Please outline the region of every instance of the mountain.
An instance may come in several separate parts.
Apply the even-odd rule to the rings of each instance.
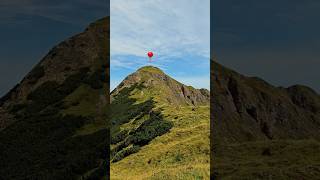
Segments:
[[[107,179],[107,169],[110,157],[111,179],[209,179],[209,157],[210,153],[209,138],[211,128],[212,159],[211,176],[217,179],[317,179],[320,175],[320,96],[310,88],[299,85],[286,88],[273,86],[257,77],[247,77],[212,61],[211,66],[211,91],[186,86],[170,77],[158,68],[150,66],[143,67],[127,77],[111,94],[111,100],[108,95],[109,87],[107,81],[109,77],[109,18],[104,18],[93,23],[83,32],[57,45],[10,92],[0,99],[0,179]],[[111,143],[111,151],[105,146]],[[209,124],[210,114],[213,120]],[[111,129],[108,120],[112,123]]]
[[[6,95],[0,99],[0,179],[106,179],[107,158],[108,150],[105,145],[109,143],[108,135],[109,131],[106,119],[106,111],[109,100],[108,92],[109,86],[107,82],[109,69],[109,16],[93,23],[83,32],[57,45],[27,74],[23,80]]]
[[[179,177],[183,179],[209,179],[209,157],[210,153],[209,140],[209,102],[210,94],[208,90],[204,89],[196,89],[190,86],[187,86],[173,79],[158,68],[150,66],[146,66],[139,69],[134,73],[125,78],[111,94],[110,119],[112,124],[111,133],[111,179],[175,179]]]
[[[144,87],[149,88],[149,91],[155,90],[150,95],[154,97],[158,97],[158,101],[164,102],[168,104],[181,105],[200,105],[209,103],[209,91],[205,89],[196,89],[190,86],[187,86],[171,78],[158,68],[151,66],[146,66],[139,69],[134,73],[125,78],[115,90],[111,93],[111,97],[115,97],[125,88],[131,87],[134,85],[138,84]]]
[[[225,67],[212,60],[211,69],[211,117],[213,118],[211,126],[212,137],[211,142],[213,145],[212,151],[213,165],[211,171],[213,177],[224,179],[313,179],[320,176],[320,157],[317,152],[320,150],[320,96],[310,88],[301,85],[297,85],[286,88],[273,86],[259,78],[255,77],[247,77]]]

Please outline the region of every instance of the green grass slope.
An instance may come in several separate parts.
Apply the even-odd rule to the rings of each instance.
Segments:
[[[299,179],[318,179],[320,175],[320,157],[319,155],[320,145],[319,141],[310,139],[306,140],[283,140],[261,141],[226,144],[219,146],[214,154],[214,167],[213,176],[217,179],[230,179],[234,180],[238,179],[243,180],[259,179],[263,180],[274,179],[280,180]]]
[[[111,113],[110,116],[112,124],[111,133],[111,179],[209,179],[209,156],[210,152],[209,141],[209,99],[203,95],[197,90],[191,87],[187,87],[199,96],[184,97],[181,88],[184,85],[170,78],[157,68],[151,67],[144,67],[124,80],[112,93]],[[190,99],[194,100],[193,104],[191,103]],[[207,98],[206,101],[201,98]]]

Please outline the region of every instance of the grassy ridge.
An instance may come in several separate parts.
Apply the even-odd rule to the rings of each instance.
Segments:
[[[174,124],[173,128],[167,133],[154,139],[147,145],[141,148],[141,150],[136,153],[129,156],[118,162],[111,164],[111,178],[114,179],[209,179],[209,156],[210,152],[209,141],[209,106],[202,106],[192,110],[192,107],[181,107],[177,109],[170,107],[163,107],[163,116]]]

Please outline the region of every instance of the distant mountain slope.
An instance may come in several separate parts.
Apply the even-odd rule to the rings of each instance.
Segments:
[[[254,140],[275,139],[296,139],[311,138],[320,139],[320,96],[310,88],[298,85],[287,88],[281,88],[275,87],[258,78],[252,77],[246,77],[213,62],[212,79],[212,84],[213,88],[212,95],[212,103],[213,115],[220,120],[216,122],[219,129],[214,133],[223,135],[215,137],[223,137],[224,141],[237,142]]]
[[[255,77],[247,77],[220,65],[212,60],[211,71],[211,115],[213,122],[211,126],[213,150],[213,161],[215,165],[211,171],[216,178],[229,179],[236,179],[241,176],[244,179],[299,179],[302,177],[310,177],[307,173],[314,172],[313,178],[319,175],[320,165],[320,156],[313,153],[317,150],[320,150],[320,97],[316,92],[309,88],[304,86],[298,85],[287,88],[275,87],[260,79]],[[304,159],[313,159],[309,161]]]
[[[209,91],[204,89],[199,90],[182,84],[173,79],[156,67],[148,66],[141,68],[134,73],[125,78],[121,84],[111,93],[111,112],[110,117],[112,125],[111,132],[111,179],[143,179],[154,178],[159,179],[194,178],[209,178]]]
[[[0,179],[92,179],[96,179],[105,177],[108,151],[105,145],[108,144],[108,125],[106,121],[106,107],[109,101],[107,79],[109,52],[109,18],[104,18],[93,23],[83,32],[61,43],[52,49],[33,69],[22,81],[5,96],[0,101]]]

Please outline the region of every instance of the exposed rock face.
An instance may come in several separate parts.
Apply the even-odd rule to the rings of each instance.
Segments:
[[[269,139],[296,139],[311,138],[320,139],[320,96],[315,92],[309,88],[302,86],[294,86],[287,88],[275,87],[260,79],[255,77],[246,77],[224,67],[213,61],[212,60],[211,79],[211,110],[212,108],[211,116],[213,119],[212,128],[213,138],[215,143],[222,142],[239,142],[260,140]]]
[[[303,109],[305,109],[312,112],[313,113],[319,113],[320,109],[320,103],[318,94],[314,91],[308,87],[303,86],[299,85],[295,85],[288,88],[287,89],[293,103],[299,107]]]
[[[107,156],[109,152],[105,145],[109,143],[108,134],[109,129],[105,114],[107,104],[109,100],[109,85],[106,81],[109,77],[109,18],[104,18],[93,23],[83,32],[61,43],[52,49],[15,88],[0,100],[0,179],[100,179],[106,175]]]
[[[196,89],[190,86],[187,86],[173,79],[164,73],[159,69],[155,67],[150,66],[146,66],[141,68],[136,72],[130,75],[113,91],[111,95],[114,96],[125,87],[129,87],[137,83],[141,84],[146,87],[153,88],[155,92],[159,91],[160,96],[165,100],[172,104],[181,105],[187,104],[188,105],[195,105],[195,106],[203,104],[208,104],[210,95],[209,91],[205,89]]]

